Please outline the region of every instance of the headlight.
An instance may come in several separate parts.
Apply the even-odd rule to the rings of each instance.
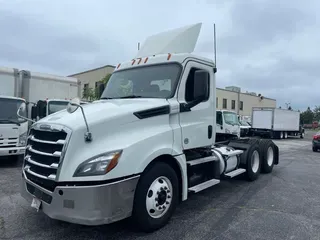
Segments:
[[[27,136],[27,132],[24,133],[19,136],[19,145],[23,145],[22,146],[26,145]]]
[[[88,176],[103,175],[107,173],[113,169],[117,164],[122,152],[122,150],[116,150],[118,151],[109,152],[102,154],[96,156],[87,160],[79,165],[75,172],[73,176],[76,177],[84,176]]]

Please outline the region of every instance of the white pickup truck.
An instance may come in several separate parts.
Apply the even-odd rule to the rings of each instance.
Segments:
[[[149,37],[134,59],[117,65],[100,99],[90,104],[80,105],[80,99],[73,99],[66,110],[55,113],[40,120],[31,126],[22,172],[21,193],[33,207],[52,218],[74,223],[88,225],[97,225],[106,224],[130,217],[141,230],[148,232],[161,228],[169,221],[178,203],[187,200],[190,195],[215,185],[226,179],[243,174],[251,181],[256,180],[261,172],[270,173],[279,160],[279,149],[271,140],[243,139],[228,141],[222,144],[215,144],[216,106],[216,89],[215,74],[217,70],[214,61],[192,54],[202,25],[196,24]],[[22,105],[21,110],[26,106]]]

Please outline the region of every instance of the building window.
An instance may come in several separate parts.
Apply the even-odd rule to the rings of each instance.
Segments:
[[[226,109],[227,109],[227,99],[224,98],[223,101],[223,108]]]
[[[240,110],[243,110],[243,101],[240,101]]]
[[[232,110],[235,110],[236,101],[234,100],[232,100]]]
[[[218,108],[218,96],[216,99],[216,108]]]

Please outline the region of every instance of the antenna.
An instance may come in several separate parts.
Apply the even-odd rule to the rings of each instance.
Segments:
[[[215,66],[214,69],[214,73],[218,72],[217,71],[217,65],[216,50],[216,26],[214,22],[214,62]]]
[[[140,42],[138,42],[138,52],[140,49]]]

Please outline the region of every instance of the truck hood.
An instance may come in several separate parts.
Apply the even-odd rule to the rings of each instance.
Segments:
[[[88,104],[82,105],[89,127],[96,124],[107,121],[110,122],[116,121],[117,125],[119,125],[140,120],[135,116],[133,114],[134,112],[153,108],[168,105],[167,99],[147,98],[141,99],[119,99],[101,100],[93,102]],[[49,123],[60,124],[72,129],[84,128],[85,124],[80,107],[75,112],[71,114],[64,110],[57,112],[42,119],[36,123]]]

